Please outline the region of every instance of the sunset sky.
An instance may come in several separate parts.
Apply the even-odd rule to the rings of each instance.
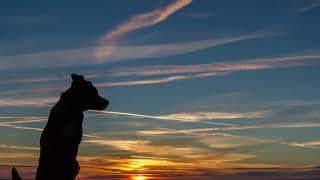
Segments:
[[[239,0],[167,0],[41,1],[30,0],[26,1],[3,0],[0,6],[0,179],[9,177],[10,169],[14,164],[24,179],[33,179],[39,156],[39,138],[51,108],[57,101],[61,93],[71,86],[70,73],[82,74],[96,86],[101,96],[111,101],[107,111],[90,111],[85,113],[84,135],[78,156],[81,168],[78,179],[127,179],[136,180],[159,179],[167,180],[180,179],[235,179],[239,180],[290,179],[297,177],[304,179],[320,179],[320,22],[320,0]]]

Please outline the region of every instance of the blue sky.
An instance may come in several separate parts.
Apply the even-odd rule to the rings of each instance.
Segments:
[[[147,0],[123,1],[54,1],[50,2],[36,1],[3,1],[0,10],[0,138],[0,165],[9,166],[16,165],[33,167],[37,165],[39,137],[49,111],[63,91],[70,86],[70,73],[82,74],[96,85],[101,95],[112,101],[108,110],[103,112],[87,112],[84,126],[85,134],[78,159],[82,165],[81,177],[85,179],[93,176],[127,178],[137,178],[139,173],[148,178],[156,177],[176,178],[176,174],[192,176],[197,175],[196,180],[218,176],[215,172],[225,172],[226,176],[230,173],[237,179],[252,173],[257,178],[261,178],[259,173],[250,172],[257,168],[285,168],[296,168],[310,172],[308,168],[319,166],[320,136],[320,115],[319,54],[320,39],[319,35],[320,1],[314,0],[251,1],[177,0],[152,1]],[[309,176],[320,177],[317,170]],[[272,171],[271,176],[282,175]]]

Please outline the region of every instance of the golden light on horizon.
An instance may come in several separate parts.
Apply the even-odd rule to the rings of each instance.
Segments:
[[[140,175],[136,175],[132,177],[132,180],[147,180],[147,177],[145,176]]]
[[[170,162],[165,160],[148,159],[146,158],[135,158],[127,161],[123,162],[123,164],[118,167],[120,170],[125,171],[139,171],[143,173],[144,171],[148,169],[148,167],[159,167],[170,164]]]

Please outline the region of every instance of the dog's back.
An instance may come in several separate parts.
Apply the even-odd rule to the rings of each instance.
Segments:
[[[15,168],[16,167],[13,167],[11,172],[12,174],[12,180],[22,180],[17,171]]]

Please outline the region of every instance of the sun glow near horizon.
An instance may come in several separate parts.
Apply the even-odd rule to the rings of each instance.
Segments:
[[[133,175],[131,179],[134,180],[145,180],[149,179],[145,176],[141,175],[134,175],[134,177]]]

